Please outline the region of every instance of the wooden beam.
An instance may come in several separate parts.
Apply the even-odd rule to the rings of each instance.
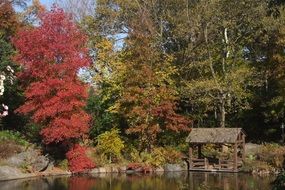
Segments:
[[[242,142],[243,140],[242,147],[242,161],[245,161],[245,136],[243,133],[242,138]]]
[[[233,155],[234,153],[233,157],[234,163],[233,162],[233,167],[234,171],[237,171],[237,155],[238,157],[237,152],[237,143],[235,143],[234,146],[234,151]]]
[[[192,164],[193,152],[192,146],[190,146],[189,149],[189,169],[193,168],[192,167]]]
[[[204,158],[204,165],[205,169],[208,169],[208,164],[209,166],[208,159],[206,158]]]

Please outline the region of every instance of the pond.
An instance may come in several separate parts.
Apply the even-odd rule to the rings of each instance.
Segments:
[[[3,190],[76,190],[270,190],[271,186],[270,183],[274,180],[274,176],[264,177],[253,176],[248,174],[224,173],[213,173],[191,172],[190,173],[184,172],[168,172],[170,173],[158,174],[148,174],[150,175],[136,174],[129,175],[123,174],[100,174],[89,176],[56,177],[38,178],[0,182],[0,189]]]

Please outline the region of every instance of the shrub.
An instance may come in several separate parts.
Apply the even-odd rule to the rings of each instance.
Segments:
[[[12,141],[8,141],[4,140],[6,141],[1,141],[0,146],[0,159],[5,159],[10,157],[16,154],[21,152],[23,149],[23,147],[17,144],[14,144],[16,143]]]
[[[124,142],[120,137],[120,133],[118,129],[117,129],[114,128],[109,131],[107,131],[102,134],[98,136],[97,141],[98,142],[97,147],[99,152],[101,152],[101,154],[107,156],[111,162],[115,159],[113,158],[120,159],[121,157],[121,152],[124,147],[125,147]]]
[[[68,170],[68,161],[69,160],[66,159],[62,160],[57,164],[60,169],[64,170]]]
[[[25,136],[30,142],[35,143],[40,143],[42,139],[41,134],[40,136],[40,132],[42,128],[40,125],[36,124],[31,122],[31,123],[26,124],[25,127]]]
[[[106,155],[105,157],[105,155],[98,152],[96,148],[90,148],[86,153],[89,158],[95,163],[96,163],[96,166],[106,166],[104,165],[109,164],[109,160],[108,159]]]
[[[131,151],[129,153],[130,157],[130,161],[135,162],[135,163],[138,162],[140,163],[143,162],[141,158],[140,154],[138,150],[134,148],[132,148],[128,151]]]
[[[261,171],[270,172],[274,172],[274,168],[271,165],[264,161],[256,160],[246,160],[243,165],[242,167],[242,171],[247,172],[263,172]]]
[[[256,157],[257,160],[264,161],[268,163],[272,166],[278,168],[282,168],[283,166],[284,159],[285,153],[285,147],[279,145],[274,143],[271,144],[267,143],[269,144],[264,144],[260,149],[257,154]]]
[[[140,153],[135,149],[132,150],[131,155],[131,161],[135,163],[144,163],[151,166],[158,167],[168,163],[172,164],[181,162],[181,158],[182,156],[180,152],[176,150],[171,147],[164,148],[162,147],[156,147],[158,148],[153,148],[151,152],[145,152],[145,151]]]
[[[67,152],[66,156],[68,160],[68,164],[70,171],[72,171],[74,173],[83,172],[84,170],[91,169],[95,167],[95,164],[87,157],[86,152],[86,148],[81,146],[78,144],[76,144],[71,150]]]
[[[15,131],[3,130],[5,131],[0,131],[0,141],[3,145],[3,140],[4,142],[11,141],[12,141],[19,145],[26,146],[30,145],[29,144],[19,132]]]
[[[149,162],[150,165],[157,167],[164,165],[166,162],[165,153],[166,153],[164,148],[154,148],[151,153],[151,154]]]
[[[164,158],[165,156],[166,163],[173,164],[174,164],[178,163],[182,161],[182,156],[181,152],[180,152],[175,149],[171,147],[168,147],[164,149]]]
[[[151,152],[150,153],[146,152],[141,152],[140,155],[140,161],[146,164],[147,165],[153,166],[156,167],[160,166],[166,163],[165,161],[164,150],[163,148],[153,148]]]

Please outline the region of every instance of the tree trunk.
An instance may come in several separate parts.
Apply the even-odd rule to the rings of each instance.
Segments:
[[[220,108],[220,127],[223,128],[225,127],[226,111],[225,110],[225,100],[226,99],[222,98]]]

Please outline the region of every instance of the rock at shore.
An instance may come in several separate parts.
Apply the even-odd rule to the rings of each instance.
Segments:
[[[4,180],[8,179],[7,180],[11,178],[20,178],[26,175],[19,169],[15,167],[7,166],[1,166],[0,169],[0,180]]]
[[[36,172],[43,171],[47,168],[50,162],[47,156],[43,156],[39,151],[31,148],[30,148],[25,151],[15,155],[7,159],[4,163],[5,165],[13,167],[21,168],[25,169],[26,167],[30,167],[33,172],[36,171]]]

